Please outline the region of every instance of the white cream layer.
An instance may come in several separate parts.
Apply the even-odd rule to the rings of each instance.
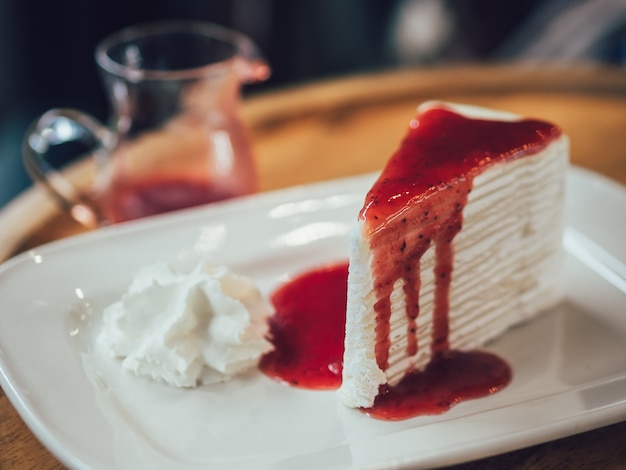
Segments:
[[[563,258],[562,237],[564,214],[564,178],[568,160],[568,139],[563,135],[538,154],[493,166],[474,179],[474,185],[463,214],[463,228],[454,239],[454,267],[450,289],[449,340],[451,349],[468,350],[478,348],[516,324],[528,320],[559,302],[563,298],[560,272]],[[434,293],[434,246],[429,249],[421,260],[420,312],[418,319],[418,352],[415,356],[407,357],[407,320],[400,281],[396,283],[392,297],[391,343],[388,368],[383,371],[377,365],[374,351],[376,318],[373,306],[376,300],[370,266],[372,258],[363,222],[359,221],[351,238],[345,347],[342,385],[338,393],[343,403],[352,407],[371,407],[381,384],[395,384],[412,368],[422,369],[430,360]],[[492,112],[478,108],[445,104],[466,115],[506,120],[513,119],[512,115]]]

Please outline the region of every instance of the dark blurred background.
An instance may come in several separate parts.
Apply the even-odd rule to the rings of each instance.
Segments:
[[[0,0],[0,208],[32,183],[23,169],[20,152],[21,140],[26,127],[35,117],[52,107],[76,107],[106,121],[109,109],[98,78],[93,53],[96,43],[104,36],[123,27],[152,20],[190,18],[210,21],[244,32],[257,43],[272,67],[272,76],[267,82],[245,89],[246,94],[355,73],[405,67],[430,67],[458,62],[543,61],[558,63],[579,61],[626,66],[626,0],[305,0]]]

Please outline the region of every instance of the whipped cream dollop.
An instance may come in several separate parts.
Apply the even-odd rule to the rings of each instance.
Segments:
[[[251,279],[234,273],[224,267],[213,268],[203,260],[188,272],[181,272],[165,262],[159,262],[142,268],[134,274],[131,284],[120,300],[104,309],[102,329],[97,339],[97,347],[110,356],[121,358],[122,368],[140,376],[182,387],[188,387],[224,381],[255,366],[261,355],[273,348],[265,337],[268,329],[267,319],[274,311]]]

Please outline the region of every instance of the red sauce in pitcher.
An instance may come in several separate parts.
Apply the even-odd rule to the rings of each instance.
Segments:
[[[106,219],[113,223],[121,222],[223,200],[241,195],[232,190],[218,185],[205,179],[194,179],[165,175],[161,177],[155,176],[139,180],[127,181],[120,181],[110,187],[100,203]]]

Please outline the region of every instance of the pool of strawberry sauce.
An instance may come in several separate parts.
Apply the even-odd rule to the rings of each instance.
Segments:
[[[369,232],[373,261],[374,290],[376,294],[376,360],[381,371],[388,367],[390,302],[391,288],[398,279],[403,279],[405,286],[420,285],[419,260],[428,249],[435,248],[435,310],[433,314],[433,358],[424,370],[410,370],[396,386],[381,385],[372,407],[361,410],[375,419],[398,420],[420,415],[442,413],[458,402],[486,396],[503,388],[511,381],[512,371],[507,362],[493,354],[482,351],[461,351],[450,349],[448,338],[448,303],[450,280],[453,274],[453,239],[462,228],[463,210],[472,187],[474,176],[493,164],[537,154],[562,132],[551,124],[537,120],[497,121],[467,118],[449,109],[431,109],[412,122],[408,134],[367,195],[360,217]],[[306,271],[276,290],[271,297],[277,313],[270,319],[270,333],[275,349],[261,358],[260,368],[266,375],[290,385],[310,389],[332,389],[341,386],[346,313],[348,264],[341,263]],[[407,319],[414,324],[419,312],[419,293],[406,290]],[[407,354],[414,355],[417,349],[415,328],[409,328]],[[400,210],[413,217],[393,217]],[[421,230],[407,230],[411,223]],[[420,232],[411,240],[408,234]],[[414,200],[423,200],[421,205],[414,204]],[[384,224],[388,230],[379,230]]]
[[[261,358],[260,368],[265,374],[277,381],[300,388],[325,390],[339,388],[341,382],[348,266],[346,262],[313,269],[301,274],[275,291],[271,298],[277,313],[270,319],[270,332],[275,349]],[[395,386],[382,385],[373,407],[361,410],[373,418],[388,420],[400,420],[420,415],[437,414],[444,412],[460,401],[486,396],[499,390],[508,384],[511,379],[511,369],[505,361],[493,354],[480,351],[461,352],[452,351],[438,356],[423,372],[413,371]]]

